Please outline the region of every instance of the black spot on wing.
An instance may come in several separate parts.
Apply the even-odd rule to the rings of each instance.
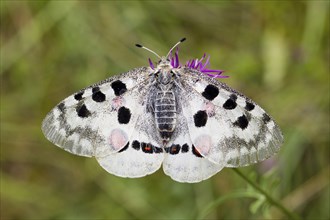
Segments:
[[[170,154],[174,155],[179,153],[181,148],[182,147],[178,144],[173,144],[171,147],[165,148],[165,151]]]
[[[118,122],[121,124],[128,124],[130,120],[131,116],[131,113],[129,109],[123,106],[119,108],[118,113]]]
[[[266,124],[271,121],[271,119],[269,115],[265,113],[264,113],[262,117],[263,122]]]
[[[235,109],[237,105],[236,101],[237,97],[235,94],[231,94],[230,96],[223,105],[224,108],[228,110],[230,110]]]
[[[63,102],[61,103],[56,107],[60,110],[60,112],[64,113],[65,111],[65,105]]]
[[[136,140],[134,140],[132,144],[132,148],[136,150],[139,150],[140,148],[140,142]]]
[[[198,157],[202,158],[203,157],[198,151],[195,147],[196,146],[192,145],[192,151],[195,156]]]
[[[132,143],[132,148],[136,150],[140,150],[140,147],[144,153],[152,154],[153,153],[162,153],[163,151],[163,149],[155,146],[149,143],[140,142],[136,140],[135,139]]]
[[[126,85],[121,81],[119,80],[117,80],[113,82],[112,81],[111,86],[116,96],[120,96],[121,95],[127,91]]]
[[[92,88],[92,93],[94,93],[100,91],[100,88],[97,86],[96,86]]]
[[[104,94],[101,92],[99,87],[94,87],[92,90],[92,99],[96,102],[101,102],[105,101],[106,98],[105,94]]]
[[[253,103],[246,101],[245,109],[248,111],[252,111],[255,107],[255,105]]]
[[[232,124],[235,126],[240,127],[243,131],[246,127],[247,128],[249,122],[248,121],[247,117],[243,114],[243,115],[237,118],[237,120]]]
[[[74,95],[74,98],[78,101],[82,100],[82,97],[84,93],[84,91],[82,91]]]
[[[91,115],[90,111],[88,110],[85,104],[80,105],[82,106],[77,106],[76,111],[79,117],[84,118],[86,118]]]
[[[198,111],[194,116],[194,123],[196,127],[201,127],[205,126],[207,121],[207,117],[208,117],[206,112],[204,111]]]
[[[217,97],[219,93],[219,89],[215,86],[210,84],[208,85],[207,85],[202,94],[205,98],[211,101],[212,100]]]
[[[182,144],[181,151],[183,153],[185,153],[189,151],[189,147],[188,144],[184,144],[183,146]]]
[[[122,149],[117,152],[120,153],[128,149],[129,145],[129,141]]]
[[[147,153],[152,154],[153,152],[152,145],[151,144],[143,143],[142,141],[141,146],[141,148],[144,153]]]

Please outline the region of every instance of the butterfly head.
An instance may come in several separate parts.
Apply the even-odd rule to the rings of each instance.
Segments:
[[[210,56],[206,57],[206,53],[201,59],[192,59],[188,61],[185,65],[181,65],[179,61],[178,52],[178,46],[181,42],[185,41],[185,38],[183,38],[171,48],[166,57],[161,57],[156,53],[148,48],[145,47],[139,44],[136,44],[136,46],[144,49],[156,55],[160,60],[155,68],[155,66],[153,62],[152,62],[150,58],[149,57],[149,62],[150,68],[157,71],[157,69],[167,66],[170,66],[170,68],[180,68],[183,66],[190,69],[194,69],[199,71],[210,77],[215,78],[226,78],[230,76],[224,76],[223,73],[225,71],[221,70],[209,69],[210,61],[209,62]],[[176,48],[177,48],[174,54],[173,56],[172,51]],[[166,77],[169,77],[169,73],[168,76]]]
[[[165,86],[165,85],[169,85],[172,83],[175,76],[175,72],[173,71],[174,67],[171,65],[170,60],[165,57],[162,57],[162,58],[154,70],[155,79],[156,79],[158,83]]]
[[[187,39],[185,38],[183,38],[178,42],[169,50],[168,54],[164,57],[159,56],[157,53],[150,49],[146,47],[139,44],[136,44],[137,47],[142,48],[152,53],[157,56],[160,60],[157,66],[158,69],[158,66],[165,66],[169,65],[175,68],[179,67],[179,62],[177,54],[177,51],[175,54],[175,58],[173,58],[172,53],[173,50],[181,43]],[[149,63],[151,68],[154,69],[155,69],[155,67],[153,63],[149,57]]]

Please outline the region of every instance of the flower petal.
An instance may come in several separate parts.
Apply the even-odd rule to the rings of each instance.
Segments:
[[[154,69],[154,65],[150,58],[149,59],[149,64],[152,69]]]
[[[208,76],[214,78],[227,78],[230,76],[226,76],[222,75],[224,72],[224,70],[209,69],[210,63],[210,56],[207,56],[205,52],[202,57],[199,60],[198,58],[189,60],[186,62],[185,66],[189,68],[198,70]],[[181,66],[179,59],[178,52],[179,54],[179,48],[177,47],[175,52],[174,53],[171,51],[169,59],[170,59],[170,65],[174,68],[180,68]],[[152,69],[156,69],[153,63],[149,57],[149,64]]]

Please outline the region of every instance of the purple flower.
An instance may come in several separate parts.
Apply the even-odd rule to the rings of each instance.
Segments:
[[[192,59],[186,62],[185,67],[198,70],[203,73],[211,77],[216,78],[227,78],[230,76],[226,76],[222,75],[224,72],[223,70],[219,70],[209,69],[210,61],[210,56],[209,56],[206,58],[206,54],[204,53],[203,57],[200,59]],[[176,68],[180,68],[181,66],[180,62],[179,61],[178,50],[179,52],[178,46],[173,56],[173,53],[171,53],[170,57],[170,63],[172,67]],[[150,59],[149,57],[149,63],[151,68],[154,69],[154,65]]]
[[[189,68],[195,69],[211,77],[218,78],[227,78],[230,76],[226,76],[222,75],[224,72],[224,70],[219,70],[209,69],[210,63],[210,56],[208,56],[206,59],[206,56],[205,52],[203,56],[201,59],[194,59],[188,60],[185,66]],[[205,59],[205,62],[204,61]]]
[[[170,58],[172,67],[177,68],[181,67],[181,65],[179,61],[178,52],[178,46],[174,55],[174,58],[171,52],[171,54]]]
[[[154,65],[150,58],[147,60],[149,60],[149,64],[152,69],[154,69]]]

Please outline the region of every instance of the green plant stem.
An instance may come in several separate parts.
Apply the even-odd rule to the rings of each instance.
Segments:
[[[279,209],[289,217],[290,219],[301,220],[301,218],[296,214],[292,212],[287,209],[280,203],[274,199],[264,190],[255,183],[252,181],[247,177],[238,169],[231,169],[235,172],[247,182],[258,191],[265,196],[268,201]]]

